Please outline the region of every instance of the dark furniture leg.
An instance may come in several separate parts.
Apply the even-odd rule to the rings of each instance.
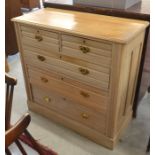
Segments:
[[[33,145],[35,150],[39,153],[42,153],[43,155],[43,152],[40,146],[35,140],[32,136],[28,131],[29,130],[25,130],[24,134],[28,136],[31,140],[32,144]]]
[[[15,141],[15,142],[19,149],[23,155],[27,155],[27,154],[24,149],[22,145],[18,139]]]
[[[147,146],[146,152],[150,152],[150,138]]]
[[[7,155],[11,155],[11,153],[8,148],[5,150],[5,151]]]

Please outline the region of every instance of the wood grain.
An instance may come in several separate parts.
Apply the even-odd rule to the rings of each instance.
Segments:
[[[51,29],[67,32],[81,35],[89,37],[107,40],[115,42],[124,43],[128,42],[129,41],[136,35],[146,28],[149,24],[148,22],[144,21],[127,19],[115,17],[106,16],[102,15],[103,16],[87,13],[85,13],[73,11],[60,10],[58,9],[46,8],[33,13],[27,14],[23,16],[12,19],[12,21],[33,25],[36,25]]]
[[[59,95],[55,92],[49,91],[40,87],[32,85],[32,89],[34,96],[34,102],[39,104],[42,106],[50,109],[57,112],[58,113],[64,115],[64,117],[68,117],[69,118],[85,125],[104,134],[105,132],[105,114],[101,113],[96,113],[96,111],[94,109],[90,108],[87,107],[89,106],[85,106],[79,105],[79,103],[75,101],[74,102],[69,98],[62,96]],[[99,121],[96,121],[97,120]]]
[[[45,72],[39,72],[37,71],[32,68],[30,69],[29,70],[29,77],[30,83],[37,85],[41,87],[44,87],[44,89],[48,89],[48,91],[54,91],[61,95],[71,99],[74,101],[75,100],[80,103],[86,106],[90,107],[90,106],[94,108],[99,111],[104,113],[104,112],[106,109],[108,102],[108,98],[105,96],[97,94],[85,89],[69,84],[69,81],[68,83],[64,82],[63,77],[55,78],[51,75],[53,74],[45,74]],[[47,79],[47,82],[42,81],[42,78]],[[85,95],[82,94],[87,94],[87,96]]]
[[[47,117],[66,125],[92,139],[100,144],[113,148],[122,133],[131,119],[133,99],[134,98],[141,55],[143,45],[145,30],[148,25],[148,22],[111,17],[73,11],[69,11],[54,9],[43,9],[41,10],[22,17],[14,18],[13,21],[17,24],[16,29],[19,40],[18,41],[21,52],[22,63],[24,67],[25,79],[28,90],[28,104],[29,108]],[[79,115],[82,115],[82,118],[87,119],[91,116],[91,120],[85,123]],[[36,33],[41,36],[35,37]],[[90,132],[86,133],[86,128]],[[103,118],[103,125],[102,122],[102,116]]]

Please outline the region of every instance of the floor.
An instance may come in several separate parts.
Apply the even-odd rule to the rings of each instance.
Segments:
[[[45,118],[33,112],[29,111],[31,115],[32,119],[28,129],[31,133],[40,143],[49,147],[56,151],[60,155],[117,155],[146,155],[145,151],[146,147],[149,137],[149,132],[150,120],[149,116],[150,110],[149,95],[147,92],[142,100],[138,109],[138,114],[137,119],[133,120],[130,124],[128,128],[122,136],[121,139],[113,151],[107,149],[102,146],[95,143],[69,129],[64,127]],[[15,88],[13,103],[12,118],[12,123],[16,122],[24,113],[28,111],[26,100],[26,95],[23,77],[19,54],[13,56],[9,56],[8,61],[10,66],[10,70],[9,74],[17,78],[18,82],[17,86]],[[35,153],[31,152],[30,155],[35,155]],[[19,155],[21,154],[15,153],[15,155]]]

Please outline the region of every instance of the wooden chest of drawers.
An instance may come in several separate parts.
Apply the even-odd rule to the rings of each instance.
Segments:
[[[149,23],[142,21],[125,19],[87,13],[83,13],[63,10],[46,8],[23,16],[14,18],[14,22],[20,51],[28,98],[28,105],[29,109],[41,114],[72,129],[96,142],[109,148],[113,148],[122,132],[129,122],[132,115],[132,107],[139,66],[145,31]]]

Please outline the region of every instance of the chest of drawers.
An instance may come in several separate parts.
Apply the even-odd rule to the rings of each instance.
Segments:
[[[122,132],[130,121],[132,114],[132,107],[140,61],[146,27],[149,25],[144,21],[125,19],[87,13],[82,13],[73,11],[69,11],[47,8],[19,17],[13,19],[15,26],[25,80],[25,84],[27,92],[29,109],[38,113],[50,119],[66,126],[96,142],[109,148],[113,148]]]

